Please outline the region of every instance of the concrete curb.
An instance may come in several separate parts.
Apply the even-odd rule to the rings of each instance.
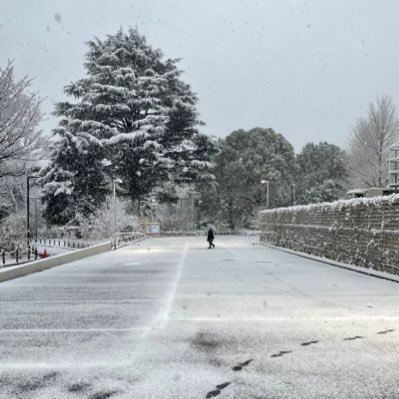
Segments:
[[[33,273],[38,272],[71,262],[95,255],[111,250],[111,241],[100,244],[65,254],[62,254],[16,266],[10,266],[3,269],[5,270],[0,269],[0,282],[24,276]]]
[[[323,258],[316,256],[297,251],[282,247],[275,246],[275,245],[263,242],[260,242],[259,244],[267,247],[301,257],[318,262],[334,266],[343,269],[366,275],[377,278],[387,280],[392,282],[399,283],[399,277],[388,273],[366,268],[365,267],[355,266],[341,262],[335,261],[327,258]]]

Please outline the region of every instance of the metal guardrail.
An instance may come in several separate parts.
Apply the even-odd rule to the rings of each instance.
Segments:
[[[28,254],[26,248],[19,245],[12,247],[11,251],[6,251],[4,248],[0,253],[0,266],[10,266],[18,264],[25,263],[31,260],[36,260],[39,258],[45,257],[44,253],[38,250],[38,246],[42,246],[50,248],[64,248],[69,250],[82,249],[90,247],[99,243],[97,242],[84,242],[77,240],[49,239],[35,239],[31,240],[30,251],[30,259],[28,259]]]
[[[18,264],[18,263],[23,262],[23,257],[26,256],[26,250],[24,253],[22,250],[18,245],[16,248],[10,251],[6,251],[3,249],[0,253],[1,260],[0,261],[1,262],[0,267],[2,266]],[[11,261],[10,263],[10,259],[11,257]]]
[[[117,233],[115,242],[113,242],[113,248],[115,249],[130,245],[145,238],[144,234],[140,232],[121,232]]]
[[[89,242],[76,239],[75,240],[69,239],[62,239],[47,238],[43,239],[37,239],[31,240],[31,246],[43,245],[51,247],[56,247],[74,249],[81,249],[89,247],[98,244],[98,241]]]
[[[97,241],[93,242],[68,239],[47,238],[43,239],[35,239],[31,241],[31,251],[32,257],[31,261],[36,260],[44,254],[38,253],[37,248],[38,245],[53,248],[63,248],[71,250],[75,250],[87,248],[98,245]],[[22,260],[26,257],[26,251],[24,252],[19,246],[14,250],[10,251],[0,250],[0,267],[5,266],[12,266],[14,265],[28,262],[28,260]],[[115,249],[130,245],[147,237],[147,236],[140,232],[117,232],[116,242],[112,242],[112,247]],[[157,236],[164,237],[193,236],[205,236],[207,232],[204,230],[199,230],[195,231],[163,231]],[[243,232],[227,230],[217,231],[217,235],[242,235]],[[258,230],[250,233],[246,233],[246,235],[259,235]]]
[[[31,257],[30,261],[33,261],[43,257],[43,255],[37,247],[42,246],[49,248],[57,248],[69,250],[78,250],[92,247],[99,244],[99,241],[92,241],[73,239],[48,238],[31,239]],[[0,267],[12,266],[28,262],[27,251],[17,245],[16,248],[10,251],[0,250]],[[130,233],[118,233],[116,243],[116,248],[125,246],[144,238],[144,234],[137,232]],[[113,247],[115,248],[115,243],[113,243]]]
[[[21,263],[16,267],[8,267],[3,270],[0,270],[0,282],[23,276],[32,273],[41,271],[67,263],[75,261],[111,250],[111,242],[107,241],[90,247],[53,256],[35,261],[29,261]]]

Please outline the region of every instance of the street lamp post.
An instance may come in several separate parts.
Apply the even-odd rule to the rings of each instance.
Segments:
[[[113,199],[114,217],[114,226],[113,230],[114,244],[114,250],[116,250],[116,231],[117,227],[116,220],[116,183],[122,183],[122,180],[118,178],[119,179],[113,179]]]
[[[191,201],[191,212],[192,226],[193,232],[195,231],[194,218],[194,196],[192,192]]]
[[[269,180],[261,180],[261,184],[266,184],[266,206],[268,210],[269,208]]]
[[[31,239],[30,230],[30,179],[36,179],[40,177],[38,176],[29,176],[27,173],[26,178],[26,193],[27,199],[26,197],[27,211],[27,248],[28,252],[27,257],[29,261],[30,259],[30,237]]]
[[[150,214],[151,218],[149,219],[151,219],[151,223],[154,223],[154,214],[156,206],[156,200],[155,198],[151,198]]]
[[[295,207],[296,203],[296,186],[294,182],[292,187],[293,191],[293,204]]]
[[[38,218],[37,201],[38,197],[30,197],[30,200],[34,200],[35,202],[35,237],[37,240],[38,234]]]
[[[195,195],[200,194],[196,191],[192,190],[190,193],[191,199],[191,222],[193,231],[195,231],[195,226],[194,209],[194,205]]]
[[[37,197],[35,197],[35,237],[36,241],[38,237],[38,216],[37,201]]]

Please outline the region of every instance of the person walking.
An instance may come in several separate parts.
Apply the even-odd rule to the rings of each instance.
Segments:
[[[208,249],[215,248],[215,246],[213,242],[214,238],[214,234],[212,229],[211,228],[208,230],[207,239],[208,243],[209,241],[209,245]]]

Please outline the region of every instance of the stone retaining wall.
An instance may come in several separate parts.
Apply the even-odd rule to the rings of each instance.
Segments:
[[[275,209],[260,212],[261,241],[307,253],[328,258],[347,263],[370,268],[395,274],[399,274],[399,195],[393,195],[388,197],[383,197],[351,200]]]

